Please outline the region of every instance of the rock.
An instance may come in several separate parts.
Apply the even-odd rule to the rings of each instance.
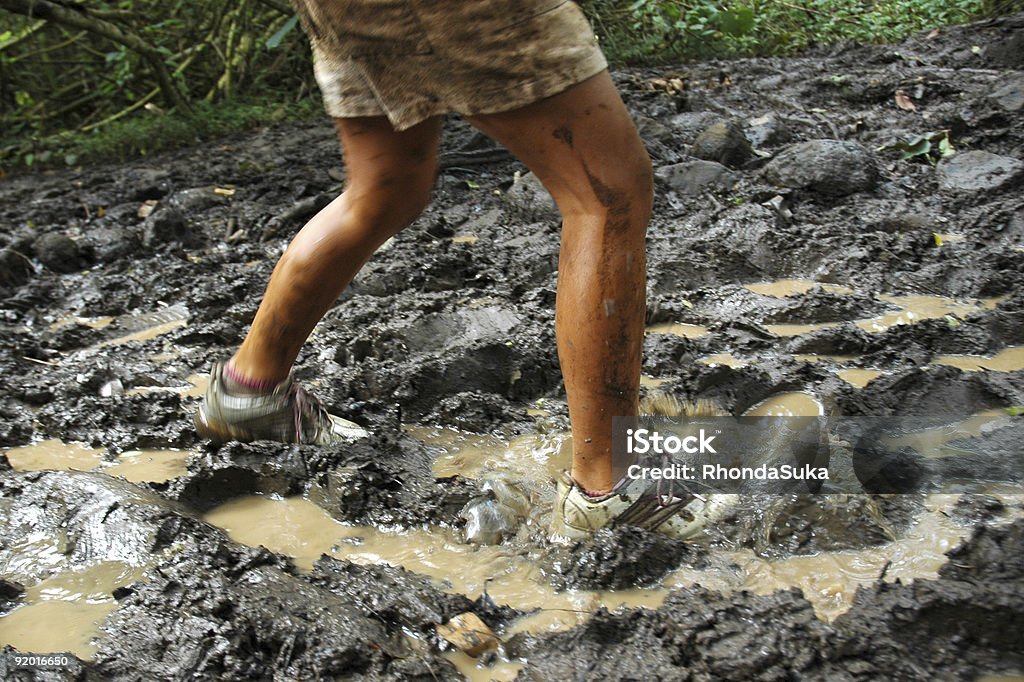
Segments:
[[[184,214],[180,209],[170,206],[165,206],[153,212],[145,221],[143,227],[142,244],[149,249],[163,244],[174,242],[184,243],[193,241],[194,237],[190,231]]]
[[[47,267],[59,273],[71,273],[82,269],[85,264],[83,256],[76,242],[63,234],[57,233],[49,233],[39,237],[34,243],[33,248],[37,259]]]
[[[696,158],[718,162],[732,168],[737,168],[742,166],[754,156],[753,148],[740,127],[732,122],[720,121],[707,128],[698,135],[691,148],[690,154]]]
[[[986,46],[983,53],[988,60],[1004,67],[1015,69],[1021,69],[1024,65],[1024,32],[1018,29],[1010,33],[1006,39],[993,42]]]
[[[135,188],[129,198],[133,201],[158,200],[167,195],[171,186],[171,174],[169,170],[153,168],[135,168],[130,173],[128,180]]]
[[[872,154],[860,144],[854,142],[833,140],[814,140],[789,146],[776,156],[764,169],[765,179],[774,184],[797,189],[807,188],[826,195],[841,196],[874,189],[878,178],[878,167]]]
[[[792,133],[783,121],[776,114],[770,113],[765,115],[748,120],[745,132],[746,137],[753,147],[772,146],[787,143],[792,137]]]
[[[1021,111],[1024,107],[1024,76],[1011,77],[1008,82],[1004,85],[990,94],[988,99],[1006,111],[1015,112]]]
[[[141,245],[137,227],[130,228],[116,227],[98,227],[87,232],[82,239],[82,243],[92,250],[97,261],[107,263],[135,255]]]
[[[670,143],[672,136],[672,129],[658,120],[643,116],[636,116],[635,123],[638,133],[645,142],[649,144],[652,142]]]
[[[703,111],[701,112],[689,112],[681,113],[673,117],[669,120],[669,124],[676,133],[688,139],[694,139],[702,131],[721,119],[721,116],[712,112]]]
[[[738,180],[738,175],[719,163],[712,161],[694,160],[658,168],[655,172],[655,179],[685,195],[697,195],[706,189],[731,189]]]
[[[511,206],[521,213],[522,217],[530,221],[560,220],[560,213],[553,199],[536,176],[531,173],[521,174],[517,173],[514,178],[512,187],[508,190],[505,196]]]
[[[20,287],[29,281],[33,273],[33,267],[30,259],[19,251],[5,248],[0,251],[0,287]]]
[[[1003,188],[1024,177],[1024,163],[1019,160],[979,150],[975,150],[957,154],[941,162],[938,168],[940,184],[945,189],[972,191],[995,190]]]

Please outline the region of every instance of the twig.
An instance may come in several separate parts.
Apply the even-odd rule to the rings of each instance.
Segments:
[[[22,359],[31,362],[47,366],[55,367],[59,367],[61,365],[56,362],[42,360],[26,356],[22,356]]]

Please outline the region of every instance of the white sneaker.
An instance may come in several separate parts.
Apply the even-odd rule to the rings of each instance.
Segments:
[[[559,480],[551,528],[553,535],[573,540],[582,539],[615,521],[645,528],[679,539],[691,539],[702,533],[707,526],[721,518],[735,502],[736,494],[711,494],[700,497],[674,498],[667,504],[660,504],[655,496],[647,496],[642,499],[616,492],[595,499],[584,494],[566,471]],[[629,520],[619,518],[625,515]]]

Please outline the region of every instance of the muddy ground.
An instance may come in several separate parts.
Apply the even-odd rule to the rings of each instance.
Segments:
[[[336,194],[343,174],[330,123],[278,126],[131,163],[10,177],[0,180],[0,446],[7,449],[50,438],[104,449],[107,460],[134,448],[195,448],[184,474],[165,482],[133,484],[98,472],[16,472],[0,454],[0,614],[17,612],[32,585],[59,573],[117,560],[141,572],[112,592],[117,606],[103,621],[94,657],[46,674],[17,668],[11,647],[0,653],[0,677],[15,679],[458,679],[433,625],[472,610],[500,634],[520,614],[483,596],[446,593],[433,579],[394,567],[361,565],[326,556],[305,572],[285,556],[235,543],[201,516],[231,498],[249,494],[304,495],[341,521],[387,528],[460,527],[462,508],[479,490],[472,478],[433,476],[433,451],[402,429],[410,423],[513,435],[567,427],[553,332],[559,225],[554,208],[519,164],[456,119],[449,121],[435,201],[422,218],[375,256],[319,327],[295,368],[335,413],[368,427],[371,437],[334,450],[260,443],[217,447],[196,440],[190,416],[198,398],[161,387],[181,387],[239,344],[276,258],[304,220]],[[1024,372],[1019,365],[974,372],[937,361],[954,355],[995,356],[1024,342],[1024,15],[917,36],[898,46],[840,46],[789,59],[749,59],[614,73],[655,162],[658,188],[649,237],[649,322],[700,325],[704,335],[649,334],[643,370],[679,399],[707,398],[736,415],[774,394],[799,390],[814,395],[831,415],[962,416],[1024,404]],[[965,679],[1024,670],[1024,522],[1012,521],[1020,501],[965,494],[954,517],[969,540],[950,554],[937,579],[862,585],[849,612],[826,623],[798,590],[724,594],[697,586],[675,589],[657,609],[601,610],[573,630],[508,636],[501,656],[521,663],[520,679]],[[670,569],[713,561],[718,547],[749,547],[766,557],[883,545],[912,526],[924,492],[910,480],[911,495],[749,503],[702,542],[686,545],[624,528],[570,548],[547,544],[540,523],[518,536],[558,588],[617,589],[656,582]],[[896,309],[884,296],[926,295],[982,303],[877,332],[853,324]],[[999,478],[1020,484],[1020,422],[974,438]],[[941,160],[884,148],[925,136],[950,142],[957,154]],[[760,294],[741,285],[788,278],[812,280],[819,285],[788,296]],[[840,378],[830,361],[809,361],[804,354],[851,356],[842,367],[877,371],[862,388]],[[832,323],[829,327],[786,336],[770,325]],[[741,367],[698,360],[725,351],[747,362]],[[136,341],[124,336],[162,324],[164,333]]]

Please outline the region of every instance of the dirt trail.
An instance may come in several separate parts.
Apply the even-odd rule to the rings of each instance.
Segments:
[[[526,486],[530,502],[492,557],[536,566],[545,589],[568,595],[661,585],[681,571],[717,589],[682,582],[644,607],[597,611],[568,631],[523,630],[522,612],[479,594],[459,595],[423,574],[325,556],[306,571],[285,555],[236,543],[203,516],[238,496],[303,496],[340,522],[382,530],[458,534],[488,465],[466,465],[473,476],[450,475],[460,456],[422,435],[432,425],[485,434],[499,444],[522,437],[557,439],[568,427],[552,329],[560,225],[553,205],[524,169],[458,120],[449,121],[435,201],[422,218],[378,253],[315,332],[295,368],[335,413],[368,427],[371,437],[337,450],[257,444],[216,447],[197,441],[189,420],[209,364],[239,344],[270,271],[291,234],[337,191],[343,174],[330,124],[279,126],[132,163],[3,178],[0,188],[0,450],[0,548],[0,646],[9,625],[49,599],[77,604],[101,629],[53,679],[303,678],[457,679],[467,663],[446,653],[434,625],[473,610],[506,641],[476,672],[533,679],[874,679],[963,679],[1024,672],[1024,546],[1021,423],[1004,409],[1024,404],[1024,88],[1023,15],[918,36],[898,46],[841,46],[790,59],[753,59],[614,73],[655,161],[658,189],[649,238],[649,325],[644,360],[645,386],[684,399],[708,398],[735,415],[779,394],[802,392],[832,415],[925,416],[965,422],[938,465],[901,449],[883,462],[898,472],[938,471],[953,481],[983,472],[1002,482],[998,496],[970,494],[942,513],[945,531],[968,538],[932,580],[862,579],[851,609],[827,623],[799,590],[735,591],[738,551],[764,565],[806,555],[854,561],[847,552],[885,551],[938,518],[924,494],[776,499],[751,497],[701,542],[687,546],[633,530],[609,531],[573,547],[550,546],[542,528],[558,446],[535,449],[537,477]],[[63,457],[85,471],[30,471],[55,460],[14,448],[49,439],[82,445]],[[66,582],[78,572],[107,576],[94,605]],[[832,453],[837,475],[866,482],[853,448]],[[175,462],[156,471],[139,466],[138,451],[176,449]],[[16,667],[16,650],[0,651],[0,678],[40,679]],[[914,141],[935,151],[902,159],[896,145]],[[434,467],[440,452],[449,469],[439,478]],[[937,158],[948,142],[957,154]]]

